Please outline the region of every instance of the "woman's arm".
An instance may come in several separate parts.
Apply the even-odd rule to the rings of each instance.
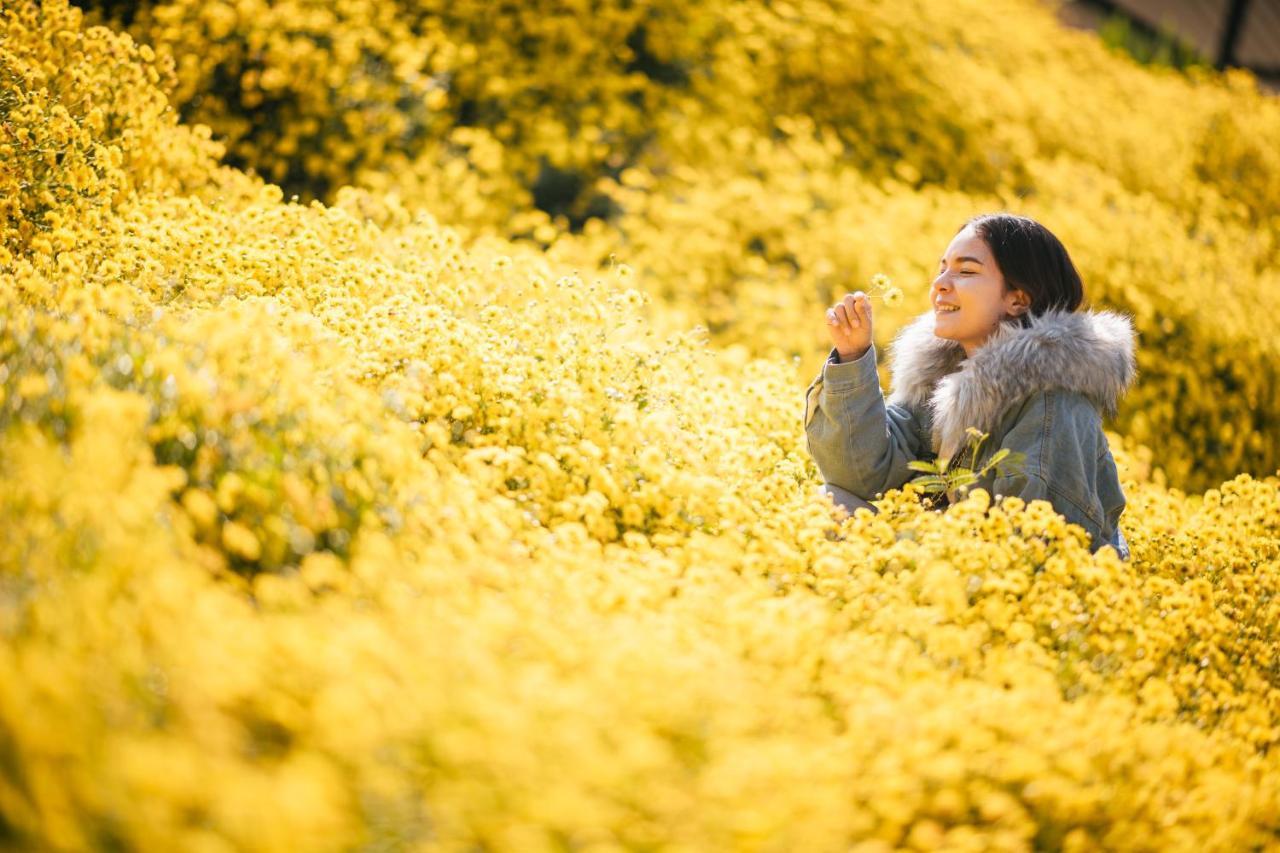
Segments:
[[[885,403],[876,370],[876,353],[873,345],[858,359],[841,363],[834,348],[819,375],[806,391],[805,426],[807,446],[826,482],[839,487],[867,500],[901,486],[916,474],[906,466],[909,461],[933,456],[927,441],[927,431],[914,411],[904,406]]]

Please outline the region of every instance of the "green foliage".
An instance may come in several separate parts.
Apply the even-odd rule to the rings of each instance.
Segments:
[[[985,459],[979,468],[978,462],[982,445],[989,438],[989,434],[971,427],[966,432],[969,437],[964,449],[953,457],[934,460],[914,460],[907,463],[911,470],[923,473],[910,482],[932,497],[934,504],[941,502],[944,495],[955,493],[958,498],[963,498],[971,487],[989,473],[999,476],[1007,476],[1019,472],[1025,461],[1025,453],[1012,451],[1008,448],[1000,448]],[[963,458],[967,449],[969,460],[968,465],[955,465],[955,460]]]
[[[1135,25],[1129,16],[1117,12],[1109,15],[1099,28],[1099,35],[1105,44],[1127,54],[1142,64],[1163,66],[1181,70],[1191,67],[1208,68],[1211,64],[1194,46],[1179,36],[1175,30],[1163,23],[1156,28],[1154,32]]]

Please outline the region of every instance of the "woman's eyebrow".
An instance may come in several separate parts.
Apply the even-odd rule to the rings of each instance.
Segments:
[[[983,262],[978,258],[970,256],[962,256],[957,258],[957,262],[961,262],[968,261],[977,263],[983,266]],[[940,258],[939,262],[944,265],[946,258]]]

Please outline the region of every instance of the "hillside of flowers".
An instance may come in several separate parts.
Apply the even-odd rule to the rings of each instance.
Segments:
[[[426,0],[101,2],[14,0],[0,18],[0,848],[63,850],[1280,850],[1280,165],[1280,105],[1245,75],[1140,67],[1030,0],[563,3],[493,4]],[[1127,563],[1040,503],[973,495],[943,512],[927,510],[912,486],[851,517],[833,513],[803,440],[801,392],[825,354],[821,307],[884,272],[906,296],[877,317],[878,344],[927,306],[928,270],[965,217],[1006,208],[1043,220],[1073,252],[1092,304],[1129,312],[1139,330],[1139,380],[1108,432],[1126,494]]]

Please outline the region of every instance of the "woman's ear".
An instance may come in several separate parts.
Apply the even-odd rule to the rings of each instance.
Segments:
[[[1030,297],[1024,290],[1016,289],[1009,294],[1009,313],[1014,316],[1020,316],[1027,313],[1030,309],[1031,301]]]

